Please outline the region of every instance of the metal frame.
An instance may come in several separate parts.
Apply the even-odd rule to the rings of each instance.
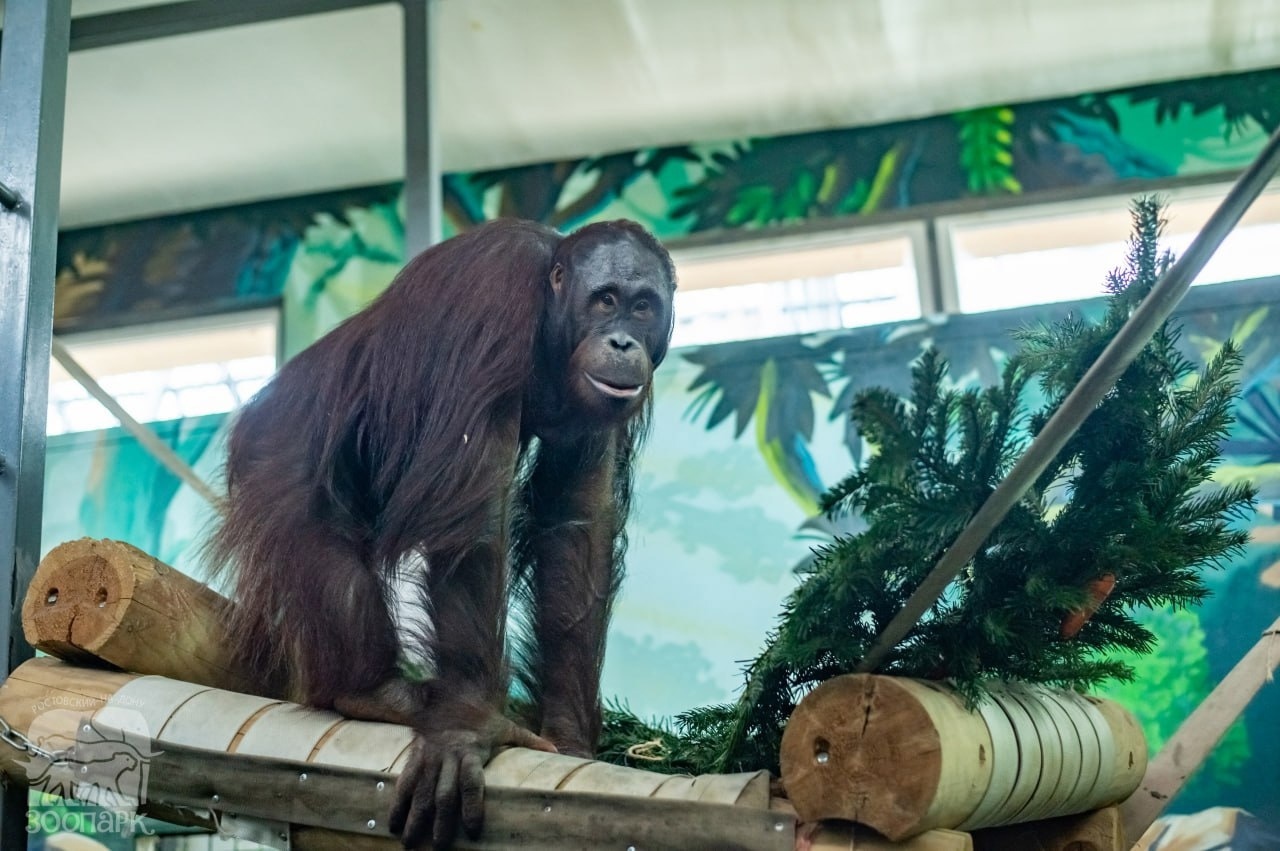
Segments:
[[[239,0],[188,0],[135,9],[77,17],[71,21],[69,50],[74,51],[115,46],[144,40],[189,34],[227,27],[248,25],[306,15],[338,11],[387,3],[393,0]]]
[[[404,28],[404,69],[406,177],[404,187],[406,257],[412,257],[441,240],[442,189],[437,144],[434,85],[436,52],[431,43],[436,29],[438,0],[402,0]]]
[[[56,243],[68,52],[382,4],[389,0],[194,0],[71,19],[70,0],[8,0],[0,58],[0,172],[0,334],[0,438],[0,603],[0,635],[8,636],[5,675],[34,654],[21,632],[21,596],[36,568],[40,552],[48,378],[52,344],[53,286],[56,275]],[[411,251],[439,241],[441,198],[433,109],[432,77],[434,0],[400,0],[405,13],[406,241]],[[0,848],[26,848],[27,789],[9,784],[0,793]]]
[[[437,52],[432,49],[438,0],[398,0],[404,14],[405,206],[405,232],[406,254],[410,257],[441,240],[442,227],[442,192],[437,145],[433,64]],[[75,18],[71,21],[69,50],[74,51],[116,46],[144,40],[191,34],[215,29],[264,23],[294,17],[383,5],[394,0],[188,0],[179,2]],[[0,183],[0,202],[4,202],[4,186]]]
[[[20,610],[23,592],[36,568],[40,550],[48,376],[52,328],[58,210],[71,0],[9,0],[6,9],[6,38],[0,60],[0,181],[16,196],[16,207],[0,212],[0,352],[0,460],[0,624],[0,635],[6,636],[6,672],[35,654],[22,635]],[[0,796],[0,848],[26,848],[27,789],[9,784]]]

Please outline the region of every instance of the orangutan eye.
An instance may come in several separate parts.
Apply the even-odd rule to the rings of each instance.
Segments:
[[[607,292],[600,295],[600,300],[603,305],[611,308],[616,306],[616,300],[613,294]]]
[[[634,312],[639,313],[648,313],[650,309],[649,301],[643,299],[637,302],[636,302],[633,308]]]

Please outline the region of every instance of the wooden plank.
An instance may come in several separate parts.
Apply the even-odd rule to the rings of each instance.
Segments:
[[[291,704],[279,704],[260,714],[242,730],[242,735],[235,749],[235,753],[307,762],[320,744],[333,729],[345,723],[341,715]],[[363,768],[373,767],[366,763]]]
[[[988,825],[998,822],[1000,813],[1004,812],[1019,777],[1018,744],[1012,722],[1002,706],[994,697],[988,695],[977,705],[977,710],[987,728],[992,740],[992,747],[988,756],[992,766],[992,774],[987,787],[977,807],[964,822],[956,826],[956,830],[966,830],[975,825]]]
[[[974,851],[1127,851],[1123,827],[1118,807],[1112,806],[1096,811],[1077,815],[1060,817],[1010,826],[975,831],[972,835]]]
[[[1011,822],[1019,813],[1024,812],[1034,796],[1040,781],[1043,758],[1039,739],[1034,729],[1033,718],[1012,692],[1002,684],[991,684],[990,689],[993,698],[1006,714],[1014,733],[1017,767],[1014,786],[1004,804],[986,824],[974,823],[978,827]]]
[[[559,789],[567,782],[574,772],[590,764],[592,760],[553,754],[551,758],[541,761],[526,777],[520,785],[521,788],[549,791]]]
[[[702,775],[695,778],[690,793],[693,797],[688,799],[711,803],[764,808],[768,806],[771,777],[767,771],[729,775]]]
[[[156,676],[140,676],[120,688],[95,715],[95,720],[107,726],[150,738],[158,736],[178,708],[195,696],[209,690],[209,687]]]
[[[1081,761],[1078,784],[1066,805],[1072,812],[1090,807],[1103,780],[1103,757],[1110,754],[1110,749],[1104,750],[1096,725],[1103,722],[1101,716],[1083,697],[1072,691],[1054,691],[1053,696],[1063,708],[1075,732],[1076,740],[1081,748]]]
[[[345,767],[362,767],[391,772],[398,759],[412,746],[413,732],[402,726],[372,722],[364,722],[359,724],[343,723],[336,728],[310,760],[317,763]]]
[[[154,737],[165,742],[222,751],[227,750],[249,721],[263,709],[279,702],[267,698],[213,689],[209,689],[193,696],[176,710],[165,725]]]
[[[1010,818],[1010,822],[1023,822],[1042,818],[1052,810],[1055,801],[1060,799],[1060,785],[1063,779],[1063,747],[1060,734],[1046,704],[1030,689],[1019,683],[1008,683],[1007,688],[1028,714],[1031,724],[1025,732],[1028,738],[1038,743],[1040,765],[1039,778],[1032,796],[1023,809]]]
[[[591,791],[607,794],[616,794],[647,797],[651,797],[667,778],[663,775],[655,773],[635,770],[600,762],[596,762],[583,766],[575,772],[558,788],[562,791],[568,792],[581,791]]]
[[[337,726],[339,732],[327,737],[317,728],[287,745],[316,758],[342,734],[352,758],[359,741],[391,737],[401,744],[412,736],[411,731],[278,704],[270,700],[111,671],[82,669],[51,658],[24,663],[0,688],[0,717],[17,720],[20,732],[39,722],[54,748],[78,741],[86,714],[117,710],[139,730],[161,719],[159,736],[123,742],[143,757],[148,810],[164,810],[171,821],[207,823],[209,809],[302,826],[298,848],[392,847],[384,825],[396,779],[395,773],[270,758],[214,749],[226,743],[255,746],[248,734],[258,728],[265,746],[279,726],[264,722],[269,715],[292,718],[303,712],[322,727]],[[769,810],[767,773],[669,779],[661,775],[554,754],[510,749],[499,754],[486,769],[489,832],[481,843],[461,846],[488,849],[599,848],[603,838],[620,846],[650,847],[771,849],[793,847],[795,819],[793,812]],[[33,773],[19,750],[0,747],[0,771],[25,783],[52,778],[74,792],[81,765],[73,763],[44,774]],[[702,800],[673,800],[659,795],[671,781]],[[614,791],[642,792],[643,798],[588,790],[593,773]],[[89,731],[110,744],[117,731],[96,726]],[[396,748],[393,744],[372,758],[383,763]],[[501,782],[517,782],[545,788],[509,789]],[[583,791],[556,791],[571,782]],[[153,714],[140,701],[156,699]],[[198,749],[175,738],[199,741]],[[125,711],[137,707],[142,720]]]
[[[797,851],[972,851],[973,843],[968,833],[943,829],[934,829],[899,842],[889,840],[858,824],[845,822],[825,822],[801,825],[796,845]]]
[[[1162,813],[1170,801],[1204,762],[1230,727],[1241,715],[1263,685],[1272,681],[1273,673],[1280,662],[1280,620],[1278,618],[1196,709],[1187,718],[1147,767],[1138,790],[1121,807],[1127,835],[1140,838]]]
[[[741,807],[624,796],[491,787],[486,790],[486,827],[480,842],[460,842],[458,847],[489,851],[620,848],[680,848],[689,851],[778,851],[794,849],[795,821],[787,814]],[[344,831],[359,836],[389,837],[385,825],[395,779],[388,774],[220,753],[181,746],[156,743],[164,751],[152,761],[149,780],[152,796],[174,806],[208,807],[216,794],[220,808],[242,815]]]
[[[1113,745],[1108,773],[1105,764],[1103,771],[1111,776],[1111,784],[1104,787],[1100,784],[1093,803],[1095,809],[1119,803],[1132,795],[1139,786],[1146,770],[1148,758],[1146,739],[1136,718],[1116,702],[1090,697],[1086,697],[1104,719]]]
[[[36,718],[45,713],[56,711],[67,711],[87,716],[91,715],[107,704],[108,699],[137,676],[120,672],[76,668],[51,658],[37,658],[25,662],[0,684],[0,714],[14,729],[27,730]]]

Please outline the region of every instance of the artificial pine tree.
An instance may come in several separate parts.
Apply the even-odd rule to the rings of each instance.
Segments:
[[[1250,486],[1215,487],[1209,482],[1230,420],[1240,354],[1229,342],[1199,371],[1177,351],[1178,329],[1166,322],[1077,433],[912,632],[893,649],[877,673],[947,680],[972,701],[981,697],[983,681],[992,678],[1084,688],[1110,678],[1130,679],[1133,670],[1108,655],[1116,649],[1149,652],[1154,636],[1134,617],[1137,607],[1193,605],[1207,594],[1200,574],[1241,549],[1248,535],[1231,524],[1246,515],[1255,496]],[[853,670],[889,622],[1172,261],[1156,247],[1163,224],[1159,202],[1145,199],[1134,204],[1135,229],[1125,268],[1109,276],[1107,312],[1097,323],[1077,316],[1017,333],[1020,348],[1007,361],[1000,384],[984,389],[956,389],[947,382],[947,361],[930,349],[914,364],[912,391],[907,400],[877,388],[861,392],[851,415],[875,454],[826,496],[824,507],[830,514],[859,513],[866,529],[825,545],[784,606],[778,625],[746,672],[745,690],[737,703],[694,710],[677,717],[679,759],[686,770],[777,769],[778,743],[799,697],[824,680]],[[1048,402],[1034,409],[1026,402],[1031,381],[1038,381]]]

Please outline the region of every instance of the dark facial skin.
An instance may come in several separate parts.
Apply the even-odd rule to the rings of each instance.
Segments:
[[[664,356],[671,323],[670,286],[663,264],[650,250],[630,240],[593,245],[581,254],[571,271],[558,264],[552,271],[552,284],[558,298],[566,299],[579,339],[573,349],[566,378],[572,407],[596,420],[619,422],[634,416],[645,403],[654,369]]]

